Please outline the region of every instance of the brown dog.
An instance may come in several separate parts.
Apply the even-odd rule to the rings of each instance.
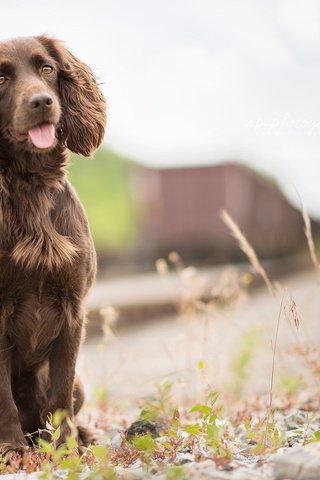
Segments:
[[[72,419],[83,403],[83,393],[79,382],[75,377],[75,365],[83,331],[85,316],[83,300],[96,274],[96,257],[86,217],[80,202],[66,177],[67,148],[73,152],[87,156],[91,156],[103,139],[105,124],[105,100],[89,67],[78,60],[57,41],[43,36],[0,41],[0,451],[23,449],[27,444],[24,434],[44,427],[48,413],[60,409],[66,410]],[[67,423],[63,426],[60,442],[64,442],[68,429]]]

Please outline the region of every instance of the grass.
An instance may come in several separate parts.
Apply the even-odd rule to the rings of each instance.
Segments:
[[[275,292],[275,288],[269,277],[266,272],[258,258],[253,248],[246,238],[244,234],[240,231],[239,227],[226,210],[222,210],[221,217],[224,222],[229,228],[231,232],[234,237],[238,242],[241,249],[245,254],[252,265],[255,271],[261,276],[265,283],[269,291],[272,296]]]
[[[103,250],[107,249],[116,251],[120,251],[129,247],[133,244],[137,233],[136,213],[135,204],[130,192],[130,172],[135,168],[133,163],[109,150],[102,148],[96,154],[94,159],[87,159],[73,155],[69,169],[69,177],[86,210],[92,232],[97,248]]]

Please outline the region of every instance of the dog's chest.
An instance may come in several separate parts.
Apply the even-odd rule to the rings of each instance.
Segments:
[[[24,360],[24,364],[32,365],[41,361],[42,357],[46,357],[54,341],[60,333],[63,326],[63,316],[61,296],[63,289],[63,279],[57,279],[35,271],[27,271],[14,265],[11,259],[3,257],[0,261],[0,332],[6,336],[10,344]]]
[[[36,188],[25,179],[15,179],[5,188],[0,189],[0,259],[1,251],[7,253],[17,265],[29,269],[47,268],[48,270],[59,269],[72,263],[77,255],[77,248],[70,239],[68,235],[60,230],[52,219],[64,214],[64,224],[68,225],[68,211],[56,213],[55,198],[57,194],[63,194],[60,188],[53,189],[43,185]]]
[[[7,300],[2,303],[2,322],[9,342],[23,360],[24,365],[32,365],[40,362],[48,356],[52,347],[54,341],[59,335],[63,326],[63,318],[56,307],[54,299],[45,298],[42,300],[35,294],[28,294],[18,300]]]

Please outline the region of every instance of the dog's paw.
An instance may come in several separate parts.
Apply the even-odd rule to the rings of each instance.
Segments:
[[[86,447],[90,445],[90,444],[94,444],[98,442],[99,438],[103,436],[104,432],[101,430],[91,427],[81,425],[77,425],[78,435],[78,442],[80,447]]]
[[[20,463],[24,453],[29,450],[27,443],[20,441],[21,442],[4,443],[0,443],[0,461],[7,464],[11,465],[15,464]]]

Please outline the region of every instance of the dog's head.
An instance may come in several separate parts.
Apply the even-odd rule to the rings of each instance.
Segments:
[[[106,106],[104,97],[98,86],[93,73],[87,65],[80,61],[58,41],[45,36],[18,38],[0,43],[0,141],[2,136],[19,148],[39,153],[49,151],[61,143],[73,152],[87,156],[91,156],[103,139],[106,117]]]

